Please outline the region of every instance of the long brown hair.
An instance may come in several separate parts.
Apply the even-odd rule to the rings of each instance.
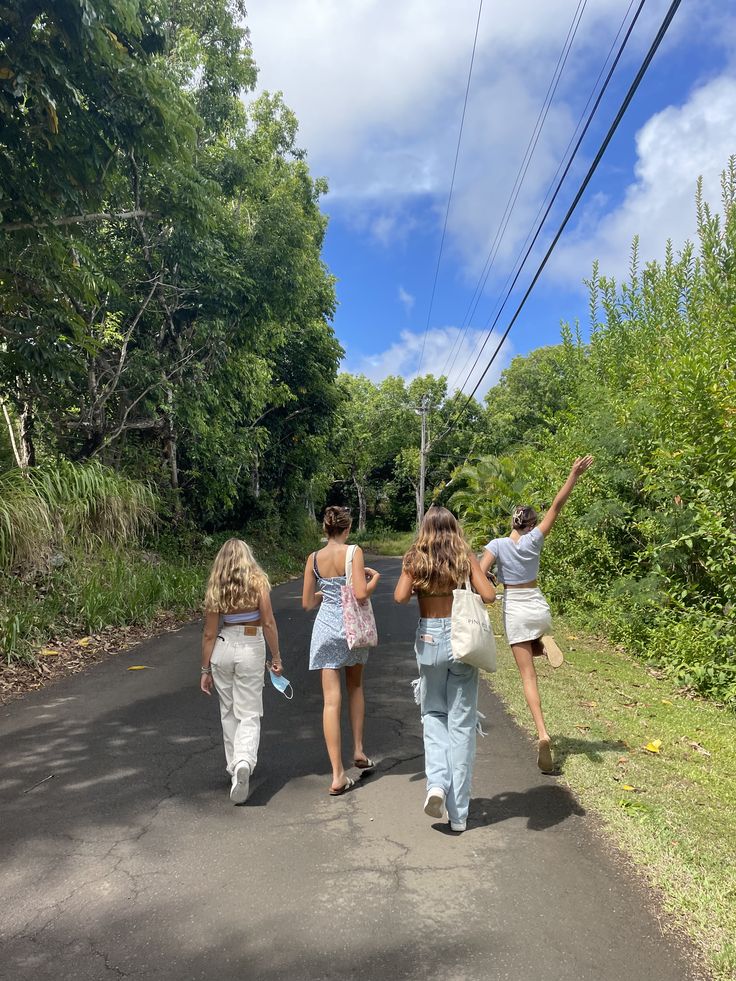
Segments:
[[[205,597],[205,608],[207,612],[227,613],[258,608],[261,595],[270,589],[269,579],[257,562],[248,544],[241,539],[231,538],[225,542],[217,554],[210,574]]]
[[[470,576],[470,549],[457,519],[449,510],[433,504],[425,514],[416,539],[403,559],[403,568],[411,577],[416,591],[430,593],[455,588]]]

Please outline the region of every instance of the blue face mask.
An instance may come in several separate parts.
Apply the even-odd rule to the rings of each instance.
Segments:
[[[269,670],[270,678],[273,685],[278,691],[282,692],[287,699],[292,699],[294,694],[293,689],[289,681],[283,676],[274,674],[274,672]],[[291,693],[287,695],[287,689],[291,688]]]

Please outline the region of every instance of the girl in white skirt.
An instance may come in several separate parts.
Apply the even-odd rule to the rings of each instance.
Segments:
[[[270,583],[247,543],[239,539],[229,539],[221,548],[213,564],[206,591],[200,688],[208,696],[215,688],[219,700],[227,769],[231,777],[230,801],[242,805],[248,798],[250,777],[256,765],[263,708],[264,669],[266,665],[266,641],[271,653],[270,669],[275,676],[282,673],[278,634],[270,598]]]
[[[592,455],[575,459],[569,475],[546,514],[539,524],[536,511],[530,506],[518,506],[513,511],[511,536],[489,542],[480,561],[481,568],[486,573],[495,563],[498,579],[505,587],[503,602],[505,632],[522,679],[525,697],[538,733],[538,766],[543,773],[553,772],[554,766],[550,739],[544,720],[533,658],[545,654],[541,638],[551,630],[551,615],[549,607],[537,583],[540,559],[544,539],[549,533],[580,476],[589,468],[593,461]]]

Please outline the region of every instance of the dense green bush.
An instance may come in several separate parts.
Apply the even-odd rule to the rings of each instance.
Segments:
[[[736,163],[733,159],[723,178],[723,215],[713,214],[697,190],[699,249],[689,245],[676,257],[669,246],[663,263],[640,264],[635,241],[628,282],[620,286],[594,269],[589,283],[592,319],[591,341],[584,346],[567,332],[559,355],[570,387],[566,404],[550,417],[547,440],[540,439],[539,421],[535,419],[534,448],[516,443],[501,449],[504,455],[475,462],[460,471],[454,500],[478,546],[507,523],[510,504],[523,500],[538,506],[548,505],[575,456],[589,451],[596,456],[595,466],[577,488],[543,555],[544,588],[555,605],[610,633],[649,660],[665,666],[679,682],[736,704],[736,287]]]

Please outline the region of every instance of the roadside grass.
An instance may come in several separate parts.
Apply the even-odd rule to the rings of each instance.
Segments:
[[[100,545],[92,552],[79,548],[66,550],[62,564],[24,576],[0,572],[0,649],[4,663],[34,664],[39,650],[49,643],[80,635],[94,634],[109,627],[147,625],[165,612],[185,620],[201,614],[206,580],[215,554],[227,537],[243,533],[233,532],[209,536],[196,533],[168,536],[151,543],[151,547]],[[315,546],[312,528],[305,528],[302,534],[291,534],[288,548],[267,538],[248,536],[258,558],[274,584],[302,571],[305,555]]]
[[[567,660],[556,672],[546,663],[537,662],[544,712],[553,740],[560,775],[587,808],[599,814],[614,838],[661,893],[665,911],[691,936],[717,979],[736,979],[736,767],[734,749],[736,718],[730,710],[685,695],[637,661],[600,639],[583,635],[556,618],[555,637]],[[515,663],[502,635],[500,609],[491,608],[499,650],[498,672],[488,680],[521,725],[534,734]]]
[[[360,533],[351,534],[350,541],[361,546],[367,552],[387,556],[402,556],[409,548],[415,537],[415,532],[397,532],[387,529],[380,528]]]

